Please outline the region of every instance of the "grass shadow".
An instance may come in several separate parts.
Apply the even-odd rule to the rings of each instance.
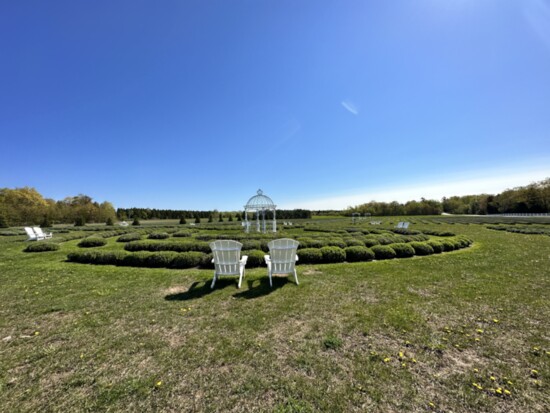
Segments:
[[[276,290],[281,288],[288,283],[290,283],[287,277],[273,277],[273,287],[270,287],[268,278],[264,277],[259,280],[253,281],[255,280],[248,280],[247,283],[248,289],[244,291],[233,294],[233,297],[240,299],[242,298],[247,299],[253,299],[261,297],[270,294]]]
[[[198,282],[194,282],[187,291],[173,294],[166,295],[164,300],[171,301],[184,301],[202,298],[203,297],[216,291],[217,290],[232,286],[236,287],[236,283],[234,279],[218,279],[213,289],[209,287],[211,286],[211,281],[204,282],[202,286],[198,286],[202,283]]]

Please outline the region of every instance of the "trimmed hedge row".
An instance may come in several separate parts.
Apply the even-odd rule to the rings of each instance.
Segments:
[[[57,243],[49,242],[39,242],[31,244],[30,244],[22,251],[25,252],[39,252],[54,251],[59,250],[59,246]]]
[[[149,234],[147,238],[150,239],[166,239],[170,237],[170,235],[166,232],[156,232]]]
[[[126,244],[125,249],[134,252],[118,251],[104,251],[98,250],[75,252],[68,255],[68,260],[72,262],[158,268],[190,268],[199,266],[203,268],[213,268],[212,257],[207,242],[196,242],[184,243],[170,242],[137,241]],[[344,248],[333,246],[324,246],[320,248],[303,248],[298,251],[299,260],[297,264],[311,264],[367,261],[411,257],[415,255],[422,256],[465,248],[472,244],[472,240],[463,236],[458,236],[436,241],[432,240],[425,242],[397,243],[386,245],[375,245],[371,248],[355,245]],[[264,252],[260,249],[243,249],[242,255],[248,255],[247,268],[265,266]],[[29,244],[29,247],[38,248],[43,245],[58,245],[46,243]],[[207,247],[209,252],[193,250],[197,245],[201,248]],[[166,248],[186,248],[182,251],[170,250]],[[144,248],[158,248],[150,250]]]
[[[129,242],[134,241],[141,240],[142,236],[140,233],[129,233],[127,234],[122,235],[115,241],[118,242]]]
[[[142,251],[134,253],[129,253],[122,251],[97,251],[93,251],[75,252],[68,255],[68,261],[73,262],[91,264],[156,268],[171,268],[180,269],[197,267],[207,260],[207,254],[199,252],[187,252],[179,253],[170,251],[160,252],[148,252]]]
[[[103,246],[107,244],[107,243],[106,239],[97,237],[91,237],[81,240],[77,245],[78,247],[85,248],[89,248]]]
[[[195,251],[207,253],[211,251],[209,243],[200,241],[182,242],[167,242],[145,241],[135,241],[127,243],[124,247],[125,250],[130,252],[145,251],[153,252],[166,251],[182,252]]]

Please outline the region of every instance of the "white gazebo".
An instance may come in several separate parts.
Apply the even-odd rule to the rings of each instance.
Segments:
[[[264,195],[262,190],[260,188],[256,195],[250,198],[246,205],[244,207],[245,220],[243,224],[247,233],[249,232],[251,224],[248,220],[248,213],[255,213],[256,217],[256,231],[266,233],[266,211],[272,211],[273,215],[272,228],[273,233],[277,231],[276,220],[276,206],[268,196]]]

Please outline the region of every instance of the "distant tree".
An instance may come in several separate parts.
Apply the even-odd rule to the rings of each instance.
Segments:
[[[138,218],[139,217],[135,217],[133,220],[132,225],[135,226],[140,226],[140,222]]]
[[[219,215],[218,222],[223,222],[223,215],[221,212]]]
[[[196,224],[200,224],[201,222],[200,216],[198,215],[196,215],[195,218],[195,222]]]
[[[106,221],[106,225],[109,226],[113,226],[114,224],[113,219],[110,217],[108,217]]]
[[[182,216],[180,219],[179,224],[182,225],[187,224],[187,222],[185,218],[185,217]]]
[[[233,222],[233,217],[231,213],[230,212],[228,220],[229,222]]]
[[[9,228],[9,224],[6,216],[4,212],[2,211],[0,211],[0,228]]]
[[[80,216],[76,217],[74,225],[76,227],[84,226],[86,222],[84,217],[83,216]]]
[[[40,224],[41,227],[51,227],[51,223],[48,216],[46,215],[44,215],[43,219]]]
[[[213,218],[212,214],[209,214],[208,219],[208,223],[209,223],[213,222]]]

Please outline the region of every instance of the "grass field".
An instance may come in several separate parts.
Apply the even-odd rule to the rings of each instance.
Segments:
[[[236,278],[222,278],[211,291],[212,270],[178,270],[86,265],[66,262],[67,254],[77,250],[79,240],[65,241],[57,252],[24,253],[24,236],[0,236],[0,411],[11,412],[401,412],[549,412],[550,399],[550,236],[491,230],[477,220],[424,217],[413,221],[413,229],[447,231],[473,238],[474,244],[468,249],[423,257],[370,262],[298,266],[299,287],[288,278],[276,278],[270,290],[265,268],[248,269],[241,289],[236,289]],[[325,225],[350,228],[349,220],[330,220]],[[112,237],[104,249],[120,248]],[[324,220],[315,220],[315,226],[323,226]]]

